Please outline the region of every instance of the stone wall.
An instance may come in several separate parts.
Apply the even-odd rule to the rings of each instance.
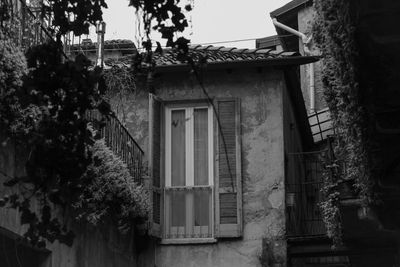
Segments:
[[[270,69],[258,70],[254,69],[236,70],[210,72],[204,75],[204,84],[211,97],[237,97],[241,99],[242,162],[243,192],[243,212],[244,226],[243,237],[238,239],[220,240],[215,244],[183,245],[160,245],[155,242],[147,248],[141,257],[139,266],[178,266],[240,266],[244,267],[257,266],[285,266],[286,255],[284,203],[284,165],[283,142],[283,114],[282,93],[284,86],[283,75],[281,71]],[[112,102],[114,106],[119,105],[119,116],[123,111],[126,117],[125,124],[133,136],[144,150],[147,156],[148,144],[148,91],[137,91],[135,96],[129,94],[122,97],[115,97]],[[156,79],[156,95],[165,100],[204,99],[205,97],[197,81],[187,73],[162,75]]]

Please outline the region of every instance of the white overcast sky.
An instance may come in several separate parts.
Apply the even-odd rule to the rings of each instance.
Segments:
[[[248,0],[244,1],[240,0],[194,0],[194,9],[187,16],[192,18],[192,27],[184,36],[190,39],[192,44],[202,44],[247,39],[252,39],[275,35],[276,32],[269,15],[270,12],[286,4],[289,0]],[[135,32],[136,32],[134,8],[128,6],[128,0],[107,0],[108,8],[104,12],[103,18],[107,25],[105,39],[129,39],[135,41]],[[255,48],[255,40],[249,41],[237,42],[218,44],[214,44],[241,48]],[[95,39],[94,32],[92,29],[90,38]],[[156,40],[160,40],[156,33],[152,37]],[[189,35],[190,31],[193,34]]]

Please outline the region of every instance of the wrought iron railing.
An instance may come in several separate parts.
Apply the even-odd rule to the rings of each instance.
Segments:
[[[292,170],[287,170],[288,174],[286,185],[286,202],[287,224],[287,232],[288,236],[321,236],[326,235],[326,231],[319,204],[323,199],[323,195],[321,189],[323,185],[323,174],[324,162],[327,151],[320,151],[316,152],[296,153],[287,154],[287,166],[289,163]]]
[[[323,220],[320,205],[325,199],[325,195],[322,190],[326,182],[331,183],[336,185],[331,188],[341,194],[339,198],[341,202],[355,198],[355,189],[353,185],[353,181],[344,179],[347,170],[345,162],[336,158],[332,145],[335,137],[331,136],[327,138],[327,145],[325,150],[312,152],[290,153],[286,154],[286,201],[287,223],[287,230],[288,236],[304,237],[305,236],[317,236],[326,235],[326,229]]]
[[[164,187],[165,215],[164,214],[165,233],[165,238],[170,239],[193,238],[213,238],[213,219],[212,210],[213,204],[212,199],[213,191],[213,187],[208,185],[202,186],[184,186]]]
[[[106,144],[114,153],[120,157],[127,166],[131,174],[134,178],[135,182],[139,184],[143,184],[142,169],[143,158],[144,152],[137,143],[127,130],[113,113],[111,113],[108,115],[102,115],[99,111],[95,110],[87,111],[87,117],[89,120],[97,122],[97,127],[96,127],[99,132],[100,138],[104,138]]]

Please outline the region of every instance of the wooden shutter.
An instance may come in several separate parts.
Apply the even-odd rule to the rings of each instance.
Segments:
[[[240,109],[240,103],[239,99],[233,98],[228,99],[220,99],[216,101],[217,111],[219,122],[217,121],[215,126],[218,132],[217,145],[217,153],[216,186],[216,236],[221,238],[224,237],[240,237],[242,234],[242,190],[241,167],[241,152]]]
[[[149,96],[149,169],[151,192],[150,196],[152,207],[150,218],[151,225],[150,234],[156,237],[161,237],[162,210],[163,211],[162,207],[163,203],[162,188],[163,182],[161,178],[162,150],[162,123],[163,105],[161,99],[150,93]]]

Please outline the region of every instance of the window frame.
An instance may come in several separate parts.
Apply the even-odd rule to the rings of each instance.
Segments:
[[[165,171],[162,179],[164,179],[164,199],[163,204],[164,214],[162,222],[162,244],[203,243],[213,243],[217,241],[215,237],[215,191],[215,166],[214,121],[214,115],[212,105],[204,101],[200,102],[192,102],[166,103],[164,110],[164,118],[165,126],[163,135],[165,139],[164,160]],[[171,238],[166,236],[168,226],[167,221],[169,218],[167,207],[166,191],[180,187],[189,189],[194,188],[202,188],[207,187],[211,189],[210,219],[211,237],[197,237]],[[207,109],[208,137],[208,185],[194,185],[194,178],[194,109]],[[177,110],[185,110],[185,126],[185,186],[172,186],[171,176],[172,170],[171,171],[172,164],[171,157],[172,149],[171,145],[172,141],[171,134],[171,123],[172,111]],[[193,213],[187,214],[185,223]]]

